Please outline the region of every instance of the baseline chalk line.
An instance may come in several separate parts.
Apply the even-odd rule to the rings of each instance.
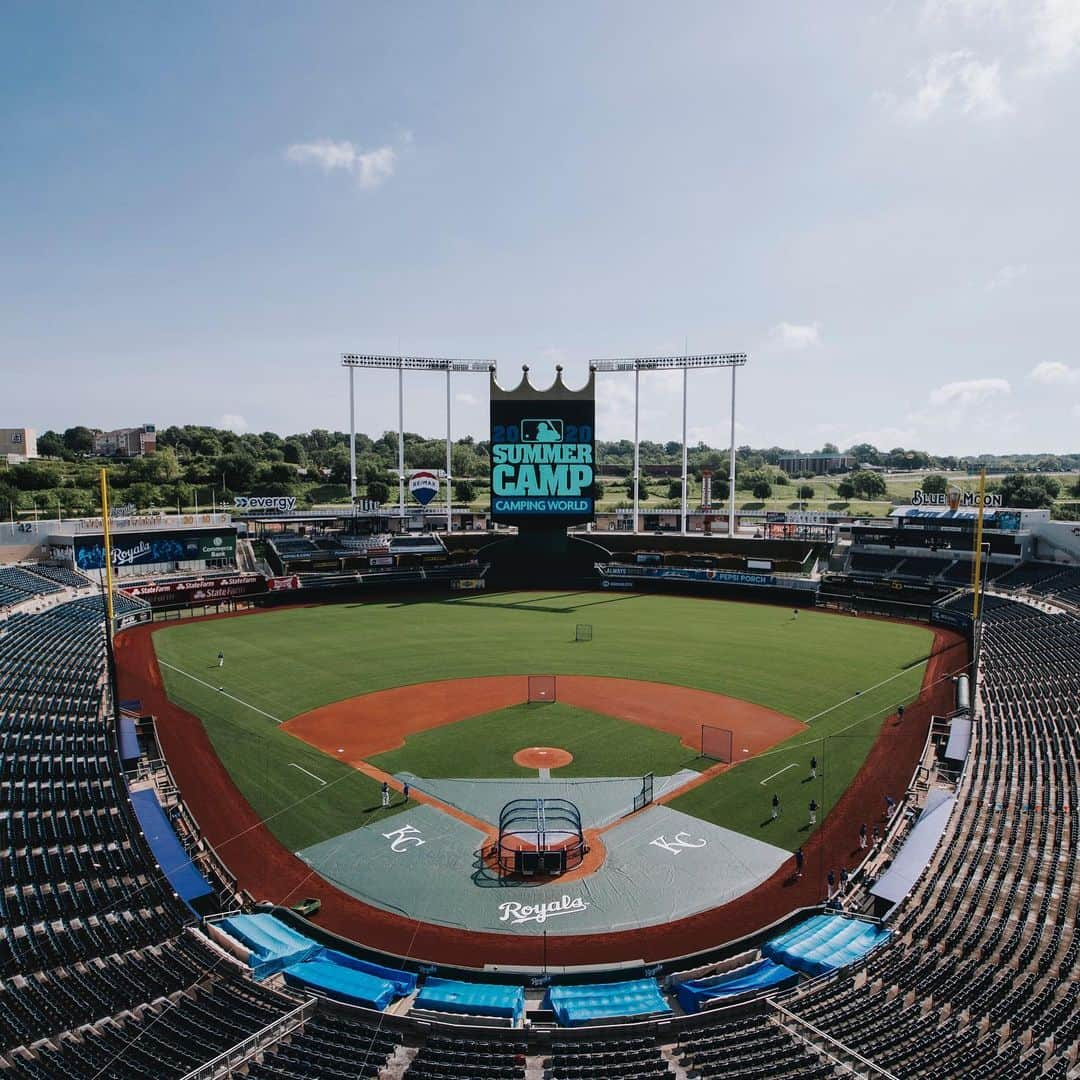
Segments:
[[[325,786],[327,782],[296,763],[291,762],[287,763],[292,767],[296,768],[321,784]]]
[[[249,703],[228,693],[222,689],[204,681],[184,670],[159,659],[159,666],[164,667],[181,674],[207,688],[220,693],[224,696],[280,724],[280,719]]]
[[[781,769],[760,781],[759,783],[762,787],[772,779],[780,775],[791,768],[796,767],[797,763],[793,762]]]

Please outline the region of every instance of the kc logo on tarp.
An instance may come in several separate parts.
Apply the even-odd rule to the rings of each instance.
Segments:
[[[691,838],[689,833],[679,831],[671,842],[662,836],[650,841],[650,845],[660,847],[675,855],[680,854],[682,850],[706,847],[707,842],[706,838]]]
[[[394,853],[404,853],[409,846],[422,847],[425,842],[421,837],[420,830],[412,825],[405,825],[386,834],[382,834],[385,838],[391,841],[390,848]]]
[[[423,506],[427,506],[439,492],[439,479],[434,473],[427,471],[420,471],[413,474],[409,480],[409,490],[413,497]]]

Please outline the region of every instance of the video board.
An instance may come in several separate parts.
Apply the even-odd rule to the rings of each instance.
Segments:
[[[494,522],[531,530],[555,529],[595,520],[595,400],[593,371],[582,390],[569,390],[562,381],[561,368],[553,386],[543,391],[530,385],[527,371],[518,387],[504,391],[492,377],[490,458],[491,476],[491,517]]]

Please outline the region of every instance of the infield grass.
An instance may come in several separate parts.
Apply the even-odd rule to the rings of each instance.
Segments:
[[[934,636],[923,627],[804,610],[796,620],[788,608],[679,597],[589,592],[473,595],[454,599],[386,601],[288,609],[163,628],[153,635],[170,699],[201,718],[218,754],[240,788],[277,836],[294,851],[360,825],[378,800],[376,783],[279,729],[277,722],[326,704],[371,691],[446,678],[532,673],[613,676],[684,685],[751,701],[811,723],[811,729],[679,799],[675,807],[790,849],[807,839],[802,812],[772,829],[761,830],[769,805],[759,781],[786,764],[808,761],[816,739],[829,759],[819,822],[856,772],[887,714],[917,696]],[[625,739],[616,736],[598,743],[593,775],[636,775],[648,769],[626,767]],[[770,782],[792,808],[809,798],[797,765]],[[592,623],[593,641],[575,642],[575,624]],[[309,779],[296,764],[329,782],[324,786]],[[217,669],[218,649],[225,653],[225,667]]]
[[[513,755],[519,750],[535,746],[550,746],[568,750],[574,761],[550,772],[557,778],[636,776],[650,772],[668,776],[684,768],[700,767],[701,759],[684,747],[677,736],[570,705],[554,702],[520,704],[408,736],[402,747],[370,758],[370,762],[388,773],[408,772],[427,778],[473,778],[536,777],[538,770],[515,765]],[[612,747],[618,747],[617,758]]]

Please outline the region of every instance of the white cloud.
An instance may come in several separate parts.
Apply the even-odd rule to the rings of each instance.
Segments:
[[[1024,264],[1010,264],[1000,267],[986,287],[991,291],[1008,287],[1028,274],[1028,266]]]
[[[474,394],[466,392],[457,392],[455,395],[455,399],[458,403],[469,406],[473,406],[477,405],[479,400]]]
[[[882,99],[892,106],[898,116],[910,123],[926,122],[950,102],[966,115],[1001,116],[1012,112],[1013,108],[1005,98],[1001,88],[1000,65],[997,61],[986,63],[978,60],[970,50],[960,49],[939,53],[931,58],[925,70],[911,71],[911,77],[918,83],[914,93],[901,101],[888,94]]]
[[[841,445],[847,447],[867,443],[884,451],[898,447],[910,447],[920,442],[920,437],[914,428],[902,428],[891,426],[886,426],[856,432],[846,437]]]
[[[770,332],[770,338],[781,347],[785,349],[795,351],[819,345],[821,339],[819,323],[805,324],[794,324],[786,322],[782,322],[772,328]]]
[[[950,382],[932,390],[929,396],[930,403],[935,406],[945,406],[965,408],[985,401],[999,395],[1007,395],[1011,393],[1011,386],[1007,380],[1000,378],[985,378]]]
[[[394,174],[398,157],[397,151],[390,144],[368,151],[362,151],[349,141],[336,141],[328,139],[321,139],[308,143],[291,144],[284,153],[290,161],[303,165],[313,164],[328,172],[340,169],[352,174],[361,188],[369,190],[378,186]],[[406,133],[408,145],[412,142],[411,133]]]
[[[220,418],[219,425],[220,428],[231,431],[237,434],[241,434],[249,430],[249,425],[247,420],[243,416],[236,414],[225,414]]]
[[[922,20],[924,24],[940,23],[954,15],[970,18],[979,18],[992,15],[997,16],[1005,15],[1009,0],[925,0],[922,12]]]
[[[1034,58],[1033,66],[1035,70],[1050,74],[1064,70],[1080,55],[1080,4],[1075,0],[1043,0],[1033,15],[1029,42]]]
[[[1080,402],[1072,407],[1071,413],[1075,416],[1080,418]]]
[[[1080,383],[1080,368],[1072,368],[1062,362],[1054,361],[1044,361],[1036,365],[1029,374],[1029,378],[1039,383],[1051,385],[1068,385]]]

